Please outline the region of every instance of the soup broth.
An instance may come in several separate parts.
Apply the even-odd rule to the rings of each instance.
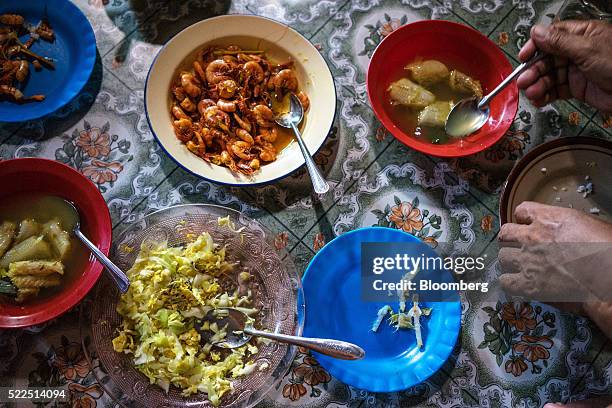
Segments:
[[[32,219],[41,224],[54,220],[58,220],[62,228],[69,232],[78,221],[72,211],[61,198],[42,194],[33,194],[29,193],[13,195],[9,197],[0,198],[0,223],[7,221],[13,222],[18,225],[23,219]],[[64,287],[68,286],[77,279],[80,272],[84,269],[90,258],[90,253],[81,242],[70,234],[70,248],[62,260],[64,271],[60,286],[44,288],[38,295],[27,300],[28,304],[39,302],[60,292]],[[12,297],[0,295],[0,302],[13,302]]]
[[[480,86],[479,82],[464,74],[452,64],[444,64],[436,60],[427,60],[426,62],[433,61],[448,70],[442,75],[428,82],[418,82],[424,79],[405,68],[422,60],[416,59],[401,69],[390,83],[387,93],[388,101],[385,105],[388,114],[395,125],[407,134],[412,135],[416,138],[434,144],[452,143],[460,139],[451,138],[445,133],[443,123],[437,126],[419,125],[419,115],[425,107],[434,103],[449,102],[448,108],[463,99],[474,96],[474,94],[466,89],[458,89],[457,85],[451,86],[451,77],[456,78],[454,73],[458,72],[463,78],[467,78]],[[402,81],[408,81],[408,86],[414,85],[424,91],[423,95],[416,96],[412,104],[398,102],[391,96],[390,87]],[[446,115],[443,115],[445,122]]]

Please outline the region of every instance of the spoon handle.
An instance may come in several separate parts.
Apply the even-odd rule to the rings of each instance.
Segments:
[[[360,347],[354,344],[342,341],[329,339],[310,338],[265,332],[250,328],[245,328],[244,333],[258,337],[262,337],[289,344],[305,347],[317,352],[336,358],[346,360],[353,360],[362,359],[365,355],[365,351]]]
[[[321,174],[316,164],[312,158],[301,136],[301,134],[295,123],[291,122],[291,125],[296,137],[299,146],[305,160],[306,166],[313,184],[314,190],[317,194],[322,194],[326,193],[329,189],[329,185]]]
[[[483,109],[485,107],[489,105],[491,99],[495,96],[500,92],[517,77],[528,68],[532,66],[532,65],[546,57],[546,54],[536,51],[533,57],[529,60],[521,64],[492,91],[484,97],[481,100],[478,105],[479,109]]]
[[[126,293],[130,285],[130,281],[123,271],[118,267],[105,255],[78,229],[74,229],[74,233],[77,238],[82,241],[85,246],[87,246],[96,259],[105,267],[116,284],[121,293]]]

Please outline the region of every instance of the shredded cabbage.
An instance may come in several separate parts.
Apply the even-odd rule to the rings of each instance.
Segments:
[[[165,244],[143,244],[134,265],[128,272],[131,282],[128,292],[123,295],[117,306],[117,311],[123,318],[121,330],[112,342],[115,351],[133,354],[133,360],[137,369],[147,376],[151,383],[157,384],[167,392],[171,384],[179,388],[185,396],[204,391],[213,405],[219,405],[221,396],[233,389],[231,379],[254,372],[254,364],[245,361],[259,350],[254,344],[247,344],[239,348],[220,351],[212,348],[213,341],[224,338],[226,331],[215,323],[204,326],[212,335],[207,344],[200,344],[200,334],[194,328],[194,319],[203,317],[209,310],[221,307],[233,307],[252,314],[257,310],[247,307],[251,304],[249,296],[240,296],[237,291],[233,294],[225,293],[217,280],[220,276],[233,270],[237,266],[225,260],[225,248],[218,248],[209,233],[202,233],[195,241],[184,247],[169,247]]]

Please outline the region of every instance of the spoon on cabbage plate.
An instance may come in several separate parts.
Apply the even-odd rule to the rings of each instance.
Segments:
[[[467,136],[477,131],[484,126],[490,115],[490,111],[489,107],[490,101],[523,72],[531,66],[545,57],[547,55],[537,52],[534,56],[529,60],[521,64],[493,90],[481,99],[474,97],[463,99],[453,106],[447,117],[445,125],[445,133],[452,137],[462,137]]]
[[[218,328],[225,328],[226,334],[224,338],[213,343],[215,346],[223,348],[237,348],[247,343],[253,336],[266,338],[280,342],[308,348],[316,352],[340,359],[349,360],[353,360],[362,359],[365,355],[365,351],[360,347],[354,344],[348,342],[330,339],[311,338],[266,332],[253,328],[251,320],[246,314],[239,310],[231,308],[221,308],[209,311],[207,315],[201,320],[196,322],[194,326],[201,335],[202,341],[210,341],[211,335],[211,331],[203,329],[203,324],[209,324],[216,323]]]

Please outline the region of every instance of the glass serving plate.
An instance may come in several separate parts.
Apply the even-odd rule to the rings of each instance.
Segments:
[[[253,306],[260,310],[256,316],[256,327],[274,332],[301,335],[304,323],[304,306],[301,282],[290,256],[284,250],[275,248],[273,234],[260,224],[234,210],[219,206],[195,204],[176,206],[150,214],[124,232],[113,244],[111,256],[115,263],[125,271],[131,267],[143,242],[158,242],[167,241],[170,246],[183,245],[190,242],[202,232],[210,233],[216,244],[227,246],[227,257],[230,262],[240,261],[241,268],[235,268],[236,275],[242,270],[248,270],[251,274]],[[129,407],[213,407],[204,392],[187,397],[182,396],[179,389],[172,386],[167,394],[158,385],[150,384],[147,378],[134,367],[131,355],[113,351],[112,341],[123,318],[115,311],[120,294],[111,280],[105,277],[99,281],[92,298],[81,310],[81,335],[86,355],[99,382],[118,404]],[[262,343],[258,344],[259,352],[249,360],[255,362],[257,367],[268,367],[232,381],[234,391],[226,393],[221,399],[220,407],[243,408],[252,407],[260,401],[271,388],[279,382],[289,369],[295,356],[296,347],[274,342]],[[228,216],[237,229],[243,228],[240,234],[218,224],[218,218]],[[237,280],[235,276],[229,278],[222,283],[224,289],[232,291]]]

